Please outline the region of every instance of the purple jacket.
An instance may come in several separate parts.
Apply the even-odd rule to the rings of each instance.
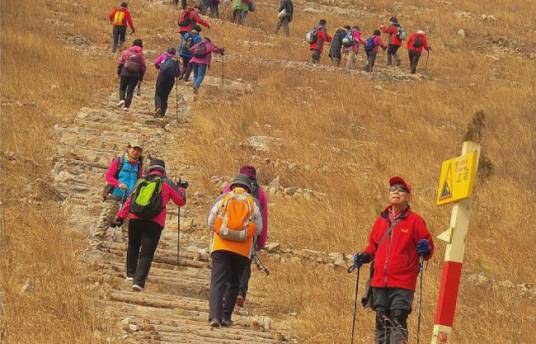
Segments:
[[[168,57],[172,57],[175,56],[166,52],[157,57],[154,61],[154,65],[157,70],[161,69],[160,68],[161,63],[165,61]]]
[[[192,51],[200,44],[205,44],[207,53],[204,57],[195,57],[194,55],[190,61],[190,63],[204,64],[210,67],[212,52],[222,54],[224,50],[223,48],[219,48],[217,47],[209,41],[205,39],[204,38],[201,42],[196,44],[189,49]]]
[[[261,214],[263,226],[262,231],[260,235],[257,240],[256,245],[257,250],[264,248],[268,238],[268,203],[267,196],[264,190],[259,186],[258,192],[259,192],[258,196],[258,200],[260,207]],[[230,184],[226,184],[223,191],[224,194],[230,192]]]

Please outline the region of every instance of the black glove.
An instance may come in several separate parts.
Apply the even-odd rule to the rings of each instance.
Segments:
[[[360,268],[363,264],[367,264],[368,263],[371,261],[371,258],[369,254],[364,252],[362,252],[354,255],[354,265],[356,268]]]
[[[124,220],[121,218],[117,217],[113,222],[111,222],[110,226],[114,228],[117,227],[121,227],[123,224]]]

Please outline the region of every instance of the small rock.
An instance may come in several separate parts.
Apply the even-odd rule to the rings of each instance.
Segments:
[[[468,281],[472,283],[477,286],[483,286],[489,284],[489,281],[483,273],[479,273],[477,274],[473,274],[468,277]]]
[[[506,281],[501,281],[497,283],[498,285],[498,286],[510,289],[515,287],[515,284],[509,280],[504,280]]]
[[[134,324],[130,324],[129,326],[129,330],[133,332],[137,332],[140,328],[138,325]]]
[[[269,252],[278,252],[280,248],[280,244],[275,242],[270,242],[265,245],[265,249]]]
[[[298,187],[288,187],[284,189],[284,193],[291,196],[295,194],[299,189]]]
[[[457,31],[457,35],[463,38],[466,38],[466,34],[464,30],[465,29],[460,29]]]
[[[276,189],[279,189],[280,187],[280,178],[281,177],[277,176],[268,184],[268,188],[269,187]]]
[[[26,293],[30,293],[33,292],[33,284],[31,280],[30,279],[26,279],[24,282],[22,288],[21,286],[22,291]]]
[[[263,328],[265,331],[269,331],[271,329],[271,325],[272,321],[271,318],[267,317],[264,317],[263,320]]]

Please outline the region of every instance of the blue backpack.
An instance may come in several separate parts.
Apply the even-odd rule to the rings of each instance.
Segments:
[[[374,36],[369,37],[365,42],[365,46],[364,44],[365,50],[366,52],[370,52],[376,47],[375,38],[376,36],[372,35]]]
[[[175,57],[168,57],[167,59],[160,64],[160,73],[169,78],[172,78],[176,77],[179,70],[179,62],[177,58]]]

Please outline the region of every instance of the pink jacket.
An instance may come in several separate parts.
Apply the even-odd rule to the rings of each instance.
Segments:
[[[268,203],[267,196],[264,190],[259,185],[258,203],[259,201],[263,226],[262,231],[257,240],[256,244],[257,250],[261,250],[265,245],[267,241],[268,237]],[[230,192],[230,184],[226,184],[223,191],[224,194]]]
[[[343,47],[343,51],[347,51],[351,49],[353,52],[357,54],[359,50],[359,43],[364,44],[364,40],[362,38],[361,32],[355,29],[352,29],[352,36],[354,40],[354,44],[350,47]]]
[[[165,227],[166,215],[167,213],[166,208],[168,203],[170,199],[177,205],[180,207],[184,206],[186,202],[186,191],[182,188],[178,188],[171,180],[164,176],[163,181],[161,195],[162,196],[163,208],[160,214],[149,220],[156,222],[163,228]],[[117,214],[117,217],[124,219],[128,217],[129,220],[136,219],[144,219],[134,214],[130,213],[131,196],[129,196],[123,206]],[[162,172],[155,170],[153,170],[148,173],[151,175],[157,174],[155,175],[163,176]]]
[[[205,44],[206,45],[207,53],[204,57],[197,57],[193,56],[189,63],[207,64],[205,65],[210,66],[211,60],[212,52],[223,54],[224,49],[216,47],[214,44],[209,41],[205,39],[199,43],[195,44],[190,50],[192,50],[193,51],[195,47],[201,44]]]
[[[164,53],[159,56],[154,60],[154,64],[155,68],[159,70],[160,68],[161,63],[165,61],[168,57],[172,57],[175,56],[171,54],[166,52],[167,53]]]

